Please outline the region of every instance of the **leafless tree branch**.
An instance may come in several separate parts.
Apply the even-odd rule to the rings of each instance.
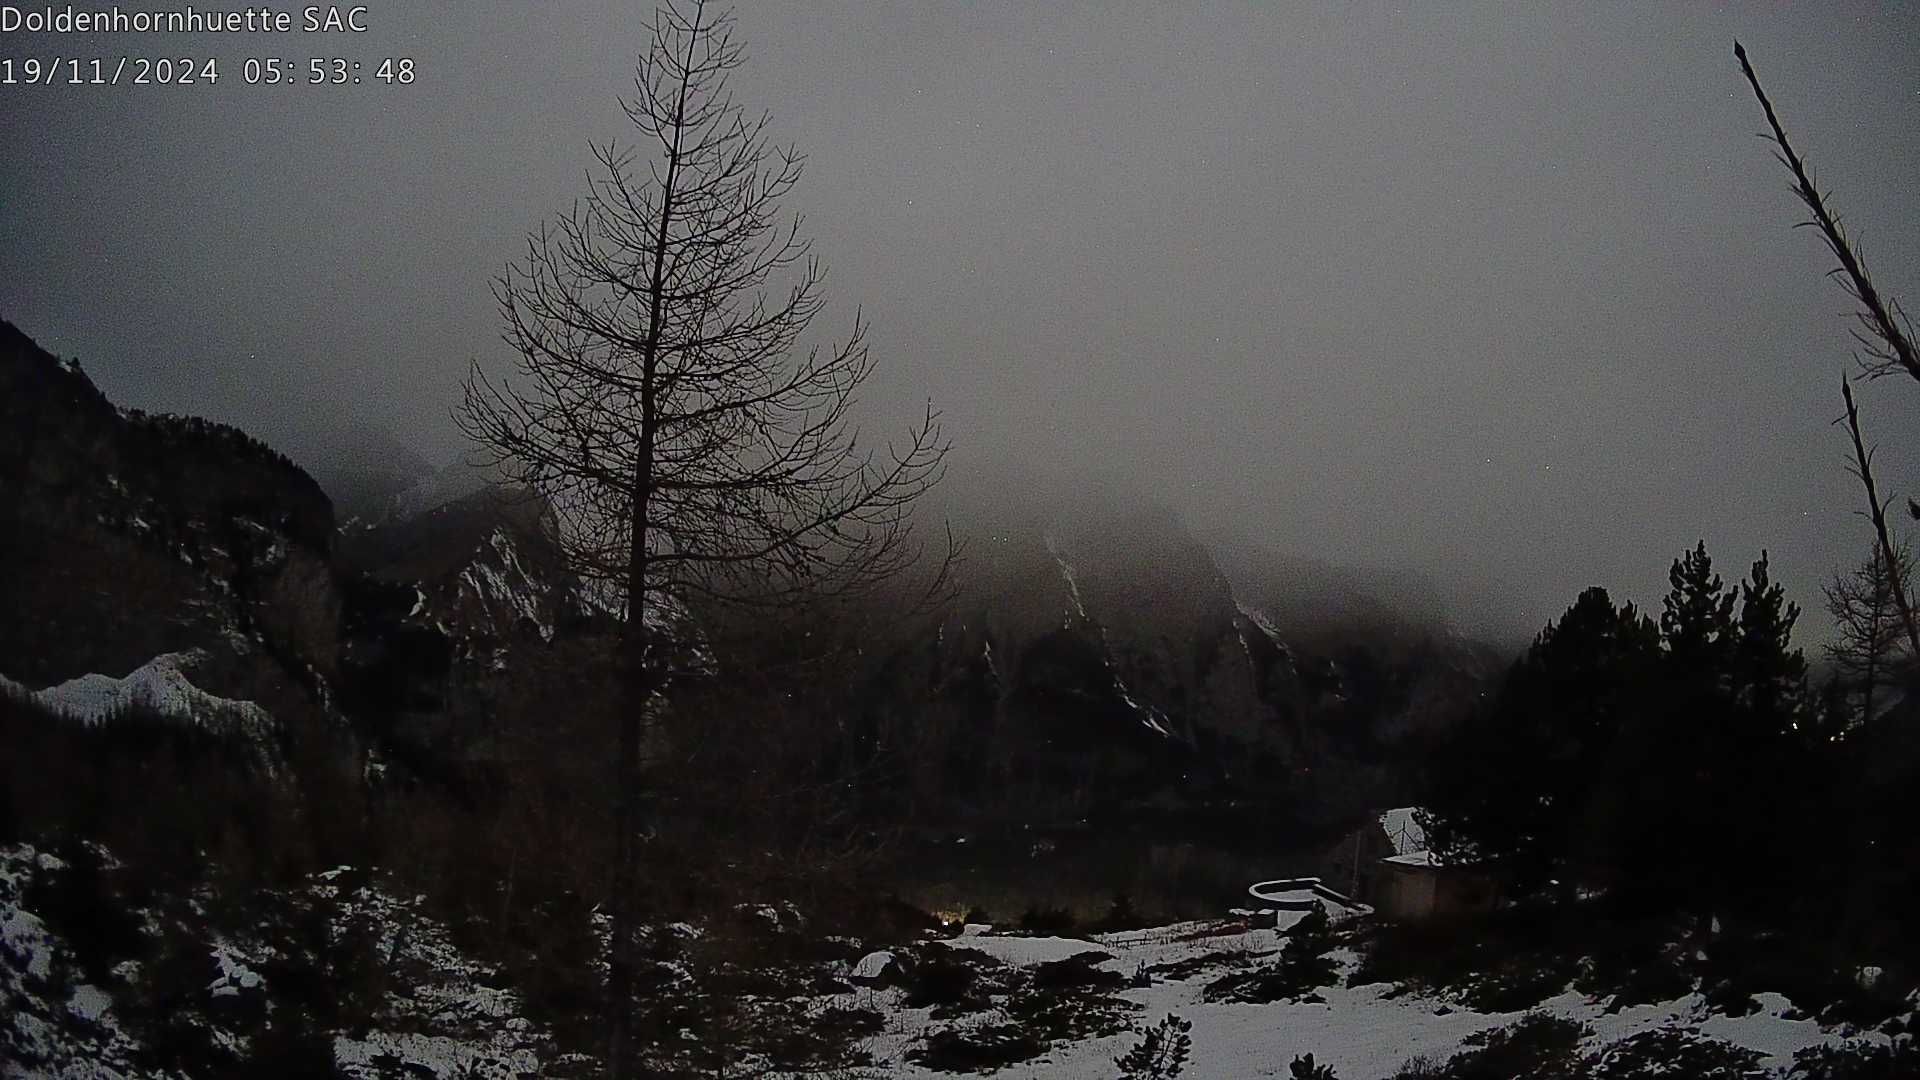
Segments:
[[[1816,227],[1840,265],[1830,272],[1860,305],[1854,337],[1864,351],[1860,361],[1865,374],[1875,378],[1903,370],[1920,381],[1920,353],[1913,344],[1913,327],[1897,300],[1884,300],[1874,285],[1840,219],[1828,209],[1827,199],[1818,189],[1803,159],[1793,150],[1772,105],[1761,86],[1741,44],[1735,42],[1735,54],[1765,114],[1772,133],[1762,135],[1777,146],[1776,157],[1793,173],[1793,190],[1814,216],[1799,225]]]
[[[1843,379],[1843,396],[1846,406],[1845,421],[1849,429],[1854,455],[1848,471],[1861,481],[1867,497],[1869,510],[1859,512],[1868,517],[1874,527],[1881,557],[1889,568],[1900,565],[1899,549],[1894,540],[1884,512],[1892,499],[1881,500],[1872,471],[1873,450],[1865,445],[1861,432],[1857,409],[1849,380]],[[1913,602],[1907,590],[1896,582],[1892,590],[1892,597],[1905,629],[1912,655],[1920,657],[1920,624],[1916,620]]]
[[[802,175],[804,157],[771,141],[768,117],[746,114],[727,90],[729,74],[745,60],[729,15],[713,13],[704,0],[669,0],[657,11],[622,109],[640,136],[639,145],[597,144],[584,197],[529,237],[524,254],[495,279],[493,292],[514,361],[514,377],[500,381],[473,365],[457,416],[462,429],[506,475],[548,499],[575,571],[626,591],[611,906],[614,940],[609,982],[609,1071],[617,1078],[627,1069],[636,836],[639,820],[641,727],[662,688],[661,662],[648,642],[660,610],[693,602],[751,606],[855,594],[925,563],[910,509],[943,475],[947,447],[933,406],[897,442],[876,447],[851,423],[857,390],[874,368],[860,315],[839,345],[801,347],[823,305],[824,273],[795,217],[779,209]],[[933,575],[940,582],[955,550],[950,542]]]

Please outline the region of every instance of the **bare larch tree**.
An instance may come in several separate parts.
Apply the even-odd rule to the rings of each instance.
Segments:
[[[1794,176],[1793,191],[1813,216],[1800,224],[1816,228],[1839,265],[1829,272],[1858,305],[1853,336],[1860,350],[1855,356],[1869,379],[1904,373],[1920,381],[1920,348],[1915,348],[1913,327],[1897,300],[1888,299],[1873,283],[1850,235],[1814,180],[1804,158],[1795,151],[1742,46],[1737,40],[1733,49],[1770,127],[1762,136],[1775,144],[1777,158]],[[1859,414],[1850,381],[1843,377],[1842,386],[1845,414],[1835,422],[1847,424],[1853,455],[1849,470],[1863,485],[1868,508],[1861,513],[1871,521],[1882,560],[1896,566],[1900,544],[1886,513],[1894,496],[1881,497],[1872,468],[1874,453],[1862,435]],[[1912,652],[1920,657],[1920,604],[1908,589],[1896,584],[1892,598]],[[1914,518],[1920,519],[1920,502],[1907,501]]]
[[[946,451],[932,406],[899,441],[878,454],[862,441],[850,414],[857,389],[872,369],[858,313],[846,340],[825,349],[803,343],[822,302],[823,272],[800,231],[801,221],[778,207],[801,177],[803,158],[771,142],[766,115],[747,115],[728,92],[729,75],[744,61],[729,17],[699,0],[669,2],[656,13],[623,111],[640,134],[637,147],[596,144],[585,196],[529,238],[527,252],[495,281],[494,292],[517,371],[497,380],[473,365],[457,420],[498,467],[549,500],[577,572],[624,591],[613,830],[615,852],[608,892],[612,939],[608,988],[608,1074],[629,1075],[637,848],[643,824],[642,730],[664,687],[662,611],[690,602],[775,603],[790,595],[854,590],[913,566],[921,557],[910,517],[913,501],[940,479]]]
[[[1864,723],[1875,719],[1877,694],[1881,687],[1898,684],[1902,665],[1910,661],[1895,600],[1896,592],[1910,592],[1912,560],[1905,544],[1896,549],[1896,562],[1889,564],[1876,543],[1869,558],[1856,567],[1835,574],[1823,588],[1827,609],[1835,624],[1838,638],[1826,647],[1850,695],[1858,699],[1858,715]]]

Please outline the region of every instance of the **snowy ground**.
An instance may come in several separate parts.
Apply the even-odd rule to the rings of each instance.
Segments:
[[[357,994],[356,1019],[338,1018],[311,1031],[348,1077],[512,1077],[591,1072],[591,1063],[562,1053],[496,971],[462,953],[414,897],[398,895],[381,874],[344,868],[315,875],[297,888],[263,896],[243,925],[212,926],[203,916],[204,892],[129,912],[144,929],[140,960],[88,962],[77,942],[62,933],[75,925],[58,893],[32,892],[70,870],[63,860],[23,844],[0,851],[0,1012],[0,1077],[138,1077],[223,1075],[266,1052],[283,1025],[310,1006],[290,983],[318,974],[321,994]],[[800,961],[785,979],[754,979],[761,1008],[734,1020],[765,1027],[816,1013],[848,1018],[871,1009],[879,1023],[857,1030],[872,1064],[833,1073],[842,1077],[952,1077],[915,1062],[933,1032],[1033,1023],[1040,1013],[1010,1014],[1016,987],[1030,1006],[1045,965],[1097,950],[1099,970],[1117,974],[1122,988],[1058,991],[1067,1002],[1093,1001],[1106,1019],[1132,1028],[1094,1037],[1058,1036],[1045,1053],[999,1070],[997,1077],[1113,1080],[1116,1058],[1169,1013],[1191,1022],[1192,1057],[1184,1075],[1193,1078],[1286,1077],[1293,1058],[1310,1053],[1343,1080],[1385,1080],[1416,1055],[1445,1062],[1478,1033],[1514,1024],[1524,1013],[1486,1013],[1382,983],[1346,986],[1359,958],[1348,948],[1331,952],[1339,973],[1305,1003],[1242,1004],[1204,1001],[1205,986],[1227,972],[1271,960],[1303,913],[1288,911],[1077,938],[999,934],[976,924],[960,936],[868,955],[851,939],[837,939],[849,960]],[[1762,1066],[1781,1076],[1802,1048],[1852,1039],[1885,1045],[1888,1035],[1823,1029],[1777,994],[1758,995],[1759,1009],[1741,1018],[1712,1012],[1698,994],[1608,1013],[1602,1003],[1567,990],[1533,1010],[1587,1024],[1586,1053],[1659,1028],[1684,1030],[1760,1052]],[[925,963],[952,955],[988,957],[994,995],[939,1019],[931,1007],[909,1007],[904,987],[881,987],[896,955]],[[740,981],[705,984],[721,969],[669,961],[677,976],[654,991],[662,1002],[702,997],[743,1001]],[[192,1063],[170,1069],[152,1064],[153,1039],[164,1029],[190,1044]],[[186,971],[188,992],[162,1005],[146,969]],[[767,1058],[741,1052],[729,1066],[702,1075],[768,1077]],[[744,1052],[740,1029],[721,1026],[681,1039],[718,1039]],[[764,908],[765,934],[800,933],[777,909]],[[696,926],[662,927],[671,940],[692,946],[708,935]]]
[[[206,896],[188,897],[166,909],[142,908],[128,913],[145,926],[142,959],[117,963],[108,978],[89,976],[81,952],[57,930],[62,914],[31,898],[33,885],[68,870],[67,862],[22,844],[0,849],[0,1065],[0,1078],[84,1077],[93,1080],[232,1075],[302,1007],[274,984],[276,971],[320,975],[323,993],[350,994],[339,973],[290,960],[288,927],[264,913],[258,925],[236,932],[215,932],[200,918]],[[328,950],[338,952],[349,937],[364,941],[366,952],[386,976],[351,1030],[317,1030],[312,1036],[333,1050],[337,1076],[359,1078],[394,1076],[503,1078],[542,1075],[551,1062],[549,1038],[522,1015],[516,995],[498,986],[494,972],[456,950],[443,927],[418,912],[419,900],[396,897],[369,874],[345,867],[317,875],[305,887],[265,899],[260,907],[297,919],[310,915]],[[170,963],[202,972],[195,991],[175,997],[157,1013],[147,967]],[[156,1062],[152,1038],[163,1028],[171,1033],[175,1062]]]
[[[1145,1028],[1174,1012],[1192,1023],[1192,1058],[1184,1076],[1213,1078],[1287,1077],[1290,1060],[1308,1052],[1344,1080],[1383,1080],[1416,1055],[1443,1061],[1459,1051],[1470,1035],[1518,1021],[1525,1013],[1481,1013],[1380,983],[1350,987],[1342,985],[1358,960],[1350,950],[1335,952],[1341,971],[1339,983],[1319,990],[1323,1003],[1240,1004],[1203,1002],[1202,988],[1222,967],[1119,992],[1141,1008],[1136,1021]],[[1794,1016],[1790,1002],[1778,995],[1761,995],[1759,1011],[1741,1018],[1710,1014],[1699,995],[1607,1013],[1602,1005],[1570,990],[1544,1002],[1535,1010],[1587,1023],[1594,1033],[1581,1048],[1588,1052],[1644,1031],[1674,1024],[1766,1054],[1765,1067],[1785,1071],[1796,1051],[1815,1044],[1840,1042],[1846,1034]],[[976,926],[946,946],[982,952],[1022,968],[1096,949],[1114,956],[1098,966],[1130,976],[1142,967],[1191,959],[1217,952],[1259,954],[1279,948],[1285,935],[1275,929],[1234,929],[1231,924],[1192,923],[1147,930],[1078,938],[1001,936]],[[867,1045],[877,1066],[888,1076],[915,1078],[953,1076],[915,1065],[905,1055],[929,1030],[944,1026],[925,1009],[906,1008],[902,989],[860,990],[858,1004],[882,1012],[886,1030]],[[997,1076],[1112,1080],[1115,1060],[1140,1038],[1137,1031],[1056,1047],[1042,1057],[1002,1069]],[[980,1024],[1002,1019],[986,1012],[969,1020]],[[1864,1039],[1885,1043],[1887,1036],[1869,1033]],[[1285,923],[1300,916],[1285,912]]]

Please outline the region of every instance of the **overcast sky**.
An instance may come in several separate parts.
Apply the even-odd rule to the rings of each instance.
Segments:
[[[1005,458],[1039,460],[1049,472],[1113,479],[1170,502],[1198,527],[1242,529],[1290,551],[1475,580],[1516,625],[1539,626],[1591,583],[1656,607],[1670,558],[1701,537],[1733,577],[1765,546],[1802,606],[1817,609],[1819,579],[1868,550],[1836,416],[1848,310],[1767,148],[1730,45],[1743,39],[1788,127],[1855,229],[1885,290],[1920,298],[1920,9],[1850,4],[1309,5],[950,2],[847,2],[745,5],[738,30],[752,54],[735,90],[811,158],[794,199],[831,271],[823,331],[840,332],[861,306],[881,365],[865,398],[877,423],[899,428],[927,395],[944,409],[963,471]],[[580,194],[588,142],[626,135],[615,101],[644,42],[644,4],[374,3],[366,35],[4,35],[5,55],[218,55],[224,67],[215,87],[0,87],[0,313],[59,355],[78,355],[112,398],[136,407],[202,413],[295,445],[345,415],[388,429],[438,461],[462,452],[447,416],[469,358],[503,359],[488,282],[534,227]],[[413,86],[245,86],[248,56],[413,57]],[[1920,385],[1887,379],[1864,392],[1867,424],[1887,443],[1883,482],[1906,493],[1920,485]],[[1825,634],[1825,614],[1810,609],[1802,630]]]

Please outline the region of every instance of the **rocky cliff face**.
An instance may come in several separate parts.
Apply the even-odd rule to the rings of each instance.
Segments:
[[[0,589],[26,617],[0,621],[0,672],[36,687],[91,673],[126,674],[160,654],[194,650],[207,659],[195,676],[217,693],[287,709],[319,706],[336,667],[339,597],[331,576],[332,508],[321,488],[288,460],[236,429],[191,418],[146,415],[112,406],[76,364],[58,361],[10,324],[0,323],[0,473],[8,493],[0,516]]]
[[[261,704],[274,714],[348,717],[375,744],[409,759],[423,772],[503,764],[516,729],[563,705],[574,713],[604,708],[619,598],[569,574],[546,506],[531,494],[488,487],[389,511],[336,532],[329,496],[294,463],[231,427],[115,409],[76,366],[47,355],[11,325],[0,325],[0,470],[11,494],[0,529],[0,587],[30,618],[0,622],[0,674],[35,689],[94,672],[118,678],[165,653],[200,656],[193,678],[211,694]],[[849,728],[876,746],[914,745],[918,769],[941,776],[932,805],[1029,817],[1078,813],[1093,805],[1287,798],[1333,815],[1391,795],[1395,752],[1469,703],[1498,658],[1311,570],[1233,553],[1228,565],[1165,510],[1081,500],[977,516],[957,593],[919,637],[867,649],[888,655],[848,707],[865,715]],[[730,656],[722,663],[752,671],[756,656]]]
[[[371,749],[371,762],[399,762],[416,774],[462,779],[500,759],[511,727],[563,698],[574,712],[587,712],[603,676],[613,620],[602,597],[566,573],[544,505],[523,493],[487,489],[337,531],[329,495],[294,462],[236,429],[191,418],[146,415],[113,406],[78,367],[47,354],[11,324],[0,324],[0,476],[8,496],[0,508],[0,591],[23,617],[0,620],[0,685],[29,694],[84,678],[125,681],[168,657],[185,657],[183,678],[212,699],[258,704],[280,737],[293,729],[323,732],[337,754]]]
[[[565,701],[548,701],[546,706],[589,712],[606,693],[619,606],[600,590],[587,587],[570,572],[555,539],[553,519],[543,502],[529,492],[487,487],[419,513],[393,515],[378,525],[352,528],[342,534],[337,558],[348,596],[341,657],[352,693],[347,708],[372,728],[389,747],[425,770],[471,768],[497,762],[516,734],[511,727],[536,712],[528,695],[548,692],[560,671],[576,677]]]
[[[927,641],[906,647],[911,659],[889,668],[888,713],[906,736],[936,743],[955,803],[987,814],[1025,804],[1072,816],[1098,805],[1277,801],[1315,817],[1337,817],[1390,797],[1408,780],[1396,764],[1420,733],[1445,724],[1470,704],[1500,663],[1493,653],[1417,620],[1372,619],[1288,624],[1269,616],[1265,597],[1285,596],[1298,567],[1237,566],[1239,580],[1230,580],[1211,551],[1166,511],[1086,501],[1003,519],[972,534],[957,594]]]

